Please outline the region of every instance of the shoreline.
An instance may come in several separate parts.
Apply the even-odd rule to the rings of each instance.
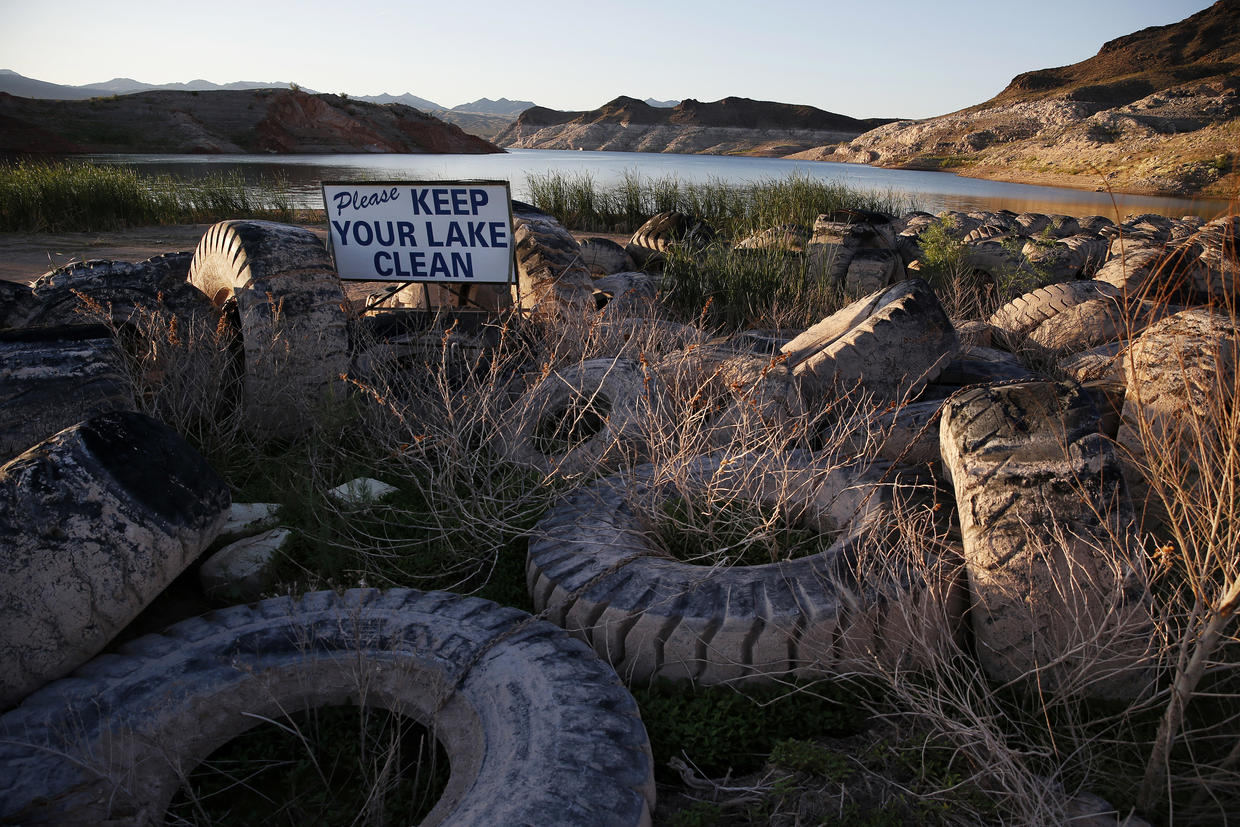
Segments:
[[[997,166],[979,165],[954,169],[933,169],[929,167],[908,166],[884,168],[949,172],[965,177],[1009,183],[1056,187],[1101,193],[1108,191],[1117,195],[1127,195],[1182,199],[1194,201],[1235,201],[1237,194],[1217,194],[1205,189],[1190,193],[1176,192],[1151,188],[1129,187],[1118,185],[1106,185],[1105,178],[1100,178],[1096,175],[1079,175],[1063,173],[1030,171]]]
[[[1006,166],[971,163],[945,167],[934,163],[913,161],[899,164],[874,164],[842,159],[811,150],[781,157],[788,160],[843,164],[880,169],[946,173],[962,177],[1006,183],[1060,188],[1099,193],[1110,191],[1117,195],[1139,196],[1191,200],[1230,202],[1240,198],[1240,191],[1230,191],[1225,187],[1213,186],[1187,193],[1149,187],[1136,187],[1113,184],[1108,187],[1105,182],[1105,176],[1112,174],[1104,171],[1088,175],[1029,170]]]

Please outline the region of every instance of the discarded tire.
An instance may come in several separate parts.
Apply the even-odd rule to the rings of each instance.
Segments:
[[[656,382],[635,362],[620,357],[588,360],[550,373],[525,392],[508,412],[492,444],[500,454],[514,461],[548,472],[571,474],[589,471],[598,465],[631,453],[642,453],[655,416],[661,412]]]
[[[37,310],[38,306],[29,284],[0,280],[0,329],[24,327]]]
[[[721,447],[729,443],[746,422],[759,424],[764,428],[777,427],[802,414],[804,408],[793,378],[779,356],[766,356],[719,346],[704,346],[671,353],[656,362],[653,369],[670,399],[685,402],[685,407],[676,409],[676,416],[699,422],[704,433],[709,432],[711,443]]]
[[[912,397],[938,374],[959,352],[959,342],[954,328],[929,284],[920,279],[912,279],[876,292],[844,308],[803,332],[781,348],[794,375],[800,378],[809,391],[822,393],[834,387],[846,390],[857,388],[874,395],[877,401],[901,401]]]
[[[605,307],[609,318],[620,316],[649,316],[654,309],[657,296],[657,285],[650,275],[643,272],[626,271],[600,277],[594,280],[592,288],[597,307]]]
[[[140,413],[122,412],[102,415],[65,430],[0,467],[0,536],[5,537],[0,568],[0,708],[12,704],[47,681],[62,676],[99,651],[212,542],[226,518],[231,498],[226,485],[188,444],[168,427]]]
[[[1131,345],[1121,361],[1127,388],[1117,440],[1129,458],[1124,470],[1136,504],[1148,527],[1167,518],[1166,507],[1146,479],[1142,466],[1157,478],[1190,484],[1204,458],[1230,450],[1224,442],[1230,436],[1225,423],[1235,402],[1235,387],[1240,329],[1230,315],[1206,308],[1190,308],[1150,325]]]
[[[855,467],[831,467],[802,453],[786,458],[750,455],[730,458],[725,469],[722,455],[705,456],[683,471],[686,485],[654,484],[650,465],[578,488],[552,507],[532,531],[527,562],[527,584],[535,606],[552,620],[587,641],[631,685],[658,678],[689,679],[708,684],[771,680],[792,675],[822,675],[859,658],[907,665],[949,627],[931,606],[946,590],[940,582],[929,588],[902,564],[881,552],[891,540],[887,490],[877,483],[878,475]],[[820,531],[839,530],[839,538],[820,554],[761,565],[694,565],[671,558],[656,542],[648,520],[665,504],[708,486],[723,497],[758,503],[777,495],[803,511],[803,519]],[[885,561],[881,569],[858,576],[858,559],[873,553]]]
[[[588,648],[552,625],[482,599],[398,589],[310,593],[297,600],[285,597],[213,612],[127,644],[117,653],[89,662],[72,678],[52,684],[0,719],[0,820],[52,824],[159,823],[186,772],[220,746],[266,718],[326,705],[361,702],[415,718],[433,732],[449,755],[452,769],[447,788],[423,825],[649,825],[655,792],[647,737],[633,698]]]
[[[1093,299],[1118,297],[1120,291],[1109,283],[1093,280],[1081,280],[1049,285],[1017,297],[993,313],[988,322],[993,326],[1020,340],[1049,318],[1071,307]]]
[[[1228,215],[1214,219],[1200,229],[1197,242],[1200,246],[1199,266],[1193,272],[1194,287],[1200,293],[1217,302],[1233,305],[1240,290],[1240,215]]]
[[[701,220],[680,212],[670,211],[654,215],[635,231],[625,249],[639,267],[662,262],[667,252],[679,244],[694,245],[706,244],[715,238],[715,231]]]
[[[1118,341],[1133,338],[1155,321],[1180,311],[1181,307],[1167,304],[1136,300],[1124,303],[1116,299],[1106,298],[1089,300],[1073,306],[1047,319],[1028,334],[1028,341],[1053,353],[1059,354],[1080,352]]]
[[[133,392],[125,370],[124,358],[109,327],[97,324],[0,331],[0,464],[8,460],[39,442],[89,417],[111,411],[133,409]]]
[[[1145,658],[1152,628],[1140,575],[1133,514],[1117,458],[1110,442],[1099,433],[1099,416],[1088,394],[1074,386],[1033,382],[965,391],[946,402],[940,425],[940,451],[956,497],[972,600],[972,623],[980,663],[993,680],[1104,697],[1132,697],[1145,689],[1151,676]]]
[[[631,257],[622,245],[603,237],[589,237],[579,243],[579,253],[584,264],[593,276],[598,277],[633,270],[634,264]]]
[[[28,323],[32,325],[70,325],[88,322],[109,322],[113,325],[142,323],[141,315],[177,317],[184,324],[195,318],[209,319],[214,313],[210,302],[186,280],[192,258],[192,253],[180,252],[160,255],[137,263],[107,260],[92,260],[70,264],[47,273],[33,283],[33,293],[38,308]]]
[[[245,356],[245,406],[252,431],[267,436],[305,430],[312,424],[316,408],[333,396],[344,395],[342,376],[349,367],[345,296],[331,259],[321,241],[310,230],[266,221],[223,221],[211,227],[196,247],[188,279],[218,307],[236,298]]]
[[[1095,273],[1094,280],[1110,284],[1118,289],[1121,295],[1130,298],[1145,298],[1151,293],[1155,295],[1159,292],[1159,281],[1165,281],[1167,288],[1175,287],[1169,267],[1165,266],[1166,254],[1161,247],[1152,245],[1143,247],[1133,245],[1124,250],[1121,255],[1112,257]]]
[[[582,259],[579,246],[571,234],[555,219],[540,213],[514,213],[514,239],[518,282],[516,292],[519,307],[538,317],[554,318],[562,314],[579,315],[594,309],[593,289],[590,271]]]

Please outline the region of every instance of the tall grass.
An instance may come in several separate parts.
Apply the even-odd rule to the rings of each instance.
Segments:
[[[674,318],[712,329],[734,330],[749,327],[787,331],[803,329],[845,305],[843,290],[817,272],[813,261],[803,254],[773,249],[737,250],[718,244],[711,244],[702,249],[674,248],[668,253],[664,268],[662,301]]]
[[[1240,809],[1240,637],[1235,616],[1240,603],[1240,495],[1240,411],[1234,374],[1202,391],[1206,401],[1176,419],[1182,431],[1174,440],[1137,419],[1145,456],[1140,468],[1170,519],[1139,551],[1151,576],[1149,595],[1155,670],[1148,691],[1134,700],[1098,701],[1087,690],[1111,665],[1088,654],[1106,649],[1084,629],[1073,679],[1054,693],[1037,694],[992,681],[975,659],[967,638],[952,635],[950,611],[894,607],[884,623],[907,611],[909,634],[924,633],[915,662],[858,656],[843,674],[821,676],[812,691],[837,697],[839,687],[859,686],[848,720],[863,721],[862,704],[878,723],[864,737],[826,749],[823,730],[798,733],[813,744],[784,748],[760,777],[714,781],[692,775],[691,791],[712,806],[732,796],[731,821],[770,824],[815,823],[849,814],[859,823],[1069,824],[1090,791],[1159,824],[1227,824]],[[727,425],[727,451],[835,450],[860,463],[874,458],[880,447],[871,439],[858,451],[843,429],[876,413],[861,397],[819,400],[813,410],[788,408],[778,419],[750,401],[752,388],[720,379],[717,364],[703,358],[699,375],[688,372],[701,341],[673,341],[671,324],[650,318],[614,320],[605,313],[545,328],[503,319],[489,344],[441,326],[412,341],[370,343],[367,373],[353,375],[352,415],[335,420],[302,443],[258,447],[235,437],[242,424],[209,403],[222,384],[237,383],[226,353],[230,339],[219,330],[203,329],[193,341],[213,354],[197,361],[171,347],[192,337],[174,329],[141,354],[134,374],[140,405],[170,421],[221,463],[240,499],[279,499],[298,536],[284,565],[284,588],[294,590],[359,583],[468,591],[526,609],[525,542],[538,517],[561,493],[610,470],[601,464],[574,473],[522,466],[498,449],[493,436],[530,401],[526,389],[592,357],[622,355],[643,367],[646,394],[662,394],[640,436],[603,455],[656,464],[673,476],[719,445],[718,434]],[[910,569],[912,582],[942,583],[954,577],[953,496],[929,480],[927,497],[893,503],[896,543],[857,564],[862,575]],[[725,319],[750,328],[780,322],[781,307],[814,300],[772,264],[759,285],[712,293]],[[665,734],[690,722],[703,730],[753,725],[678,696],[642,707],[648,729]],[[382,478],[401,489],[392,500],[364,509],[332,503],[321,491],[362,474]],[[677,758],[725,774],[727,759],[685,741]],[[778,305],[761,305],[746,296],[776,283],[790,286]],[[710,544],[711,521],[684,521],[680,527]],[[721,421],[734,392],[744,414]],[[668,184],[657,197],[685,198],[685,188]],[[673,358],[687,365],[674,382],[666,379]],[[202,370],[200,393],[179,390],[196,375]],[[623,197],[652,198],[657,194],[635,185]],[[788,696],[803,700],[810,689],[787,683]],[[693,503],[718,517],[725,502]],[[589,187],[562,195],[586,203]],[[789,220],[764,211],[760,223]],[[709,248],[698,272],[712,270]],[[1029,515],[1052,523],[1066,515]],[[793,504],[785,498],[771,506],[777,512]],[[834,300],[825,295],[812,320]],[[763,379],[779,370],[776,356]],[[764,708],[786,701],[763,697]]]
[[[606,186],[597,183],[589,173],[570,174],[553,171],[530,176],[528,183],[533,203],[571,229],[596,232],[633,232],[653,213],[674,210],[698,216],[727,237],[738,237],[785,222],[811,226],[818,215],[842,208],[863,209],[898,214],[914,209],[905,197],[891,192],[866,191],[797,174],[738,186],[716,178],[702,183],[685,182],[673,177],[644,179],[634,172],[626,172],[618,183]]]
[[[19,161],[0,165],[0,231],[47,232],[113,230],[133,226],[163,224],[212,222],[242,216],[289,221],[294,211],[277,182],[250,184],[237,172],[217,173],[189,183],[165,175],[146,177],[129,167],[72,162],[41,162]]]

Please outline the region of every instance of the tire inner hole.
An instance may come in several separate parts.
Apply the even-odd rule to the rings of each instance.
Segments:
[[[594,393],[588,396],[575,391],[570,398],[539,416],[532,438],[535,449],[545,456],[563,455],[602,432],[611,409],[611,400],[602,393]]]
[[[215,824],[240,823],[274,825],[419,823],[434,807],[448,784],[450,769],[448,754],[426,727],[412,718],[378,707],[344,705],[319,707],[272,719],[244,732],[214,751],[190,773],[166,811],[168,823]]]

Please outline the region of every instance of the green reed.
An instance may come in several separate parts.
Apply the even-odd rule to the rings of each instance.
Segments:
[[[718,178],[692,184],[674,177],[644,178],[634,172],[626,172],[616,184],[602,185],[588,172],[569,173],[552,171],[531,175],[528,182],[532,202],[573,230],[600,232],[632,232],[654,213],[672,210],[688,213],[705,220],[726,237],[737,237],[781,223],[796,223],[811,226],[818,215],[842,208],[870,210],[898,214],[915,208],[906,197],[896,193],[863,190],[798,174],[746,184],[734,184]]]
[[[51,232],[113,230],[131,226],[209,222],[242,216],[286,220],[292,219],[293,209],[279,181],[248,182],[237,172],[221,172],[191,182],[164,175],[147,177],[128,167],[74,162],[19,161],[0,165],[0,231]]]

